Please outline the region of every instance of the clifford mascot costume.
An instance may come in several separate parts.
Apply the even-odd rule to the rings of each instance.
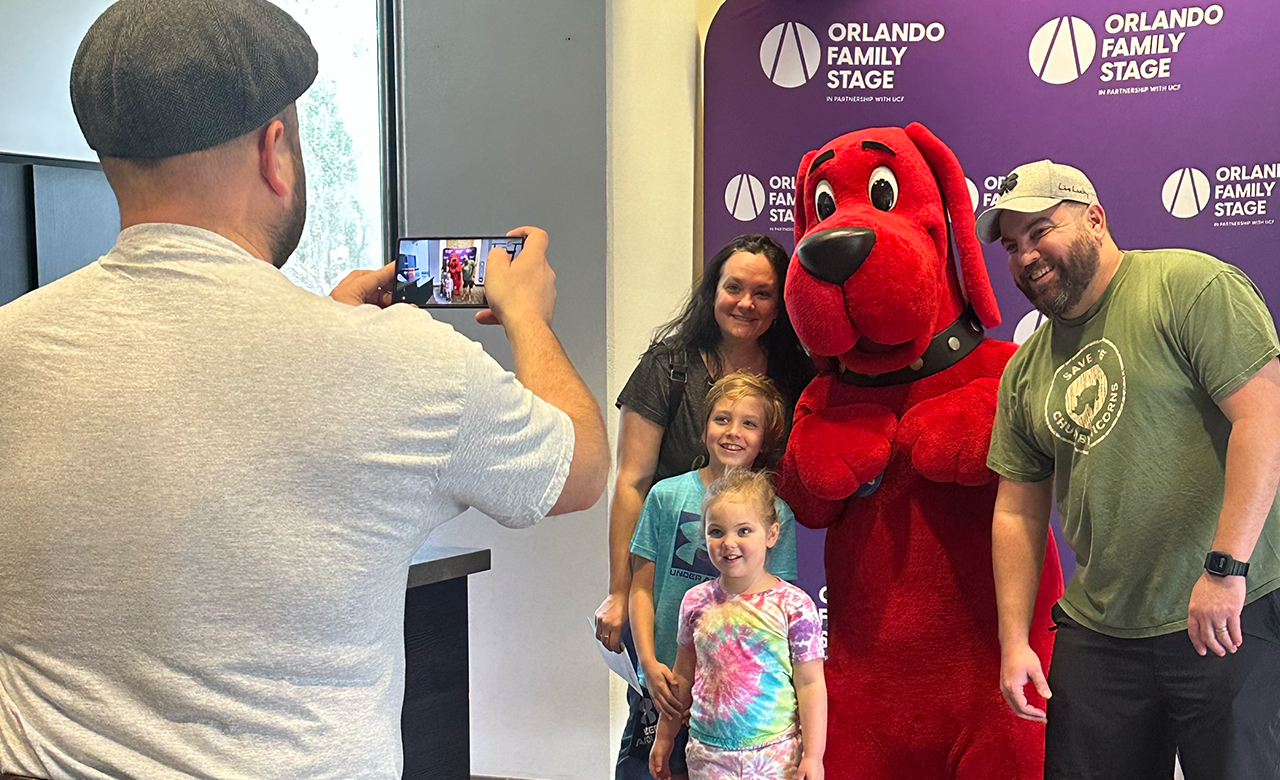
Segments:
[[[966,179],[954,154],[923,125],[869,129],[843,135],[803,157],[796,180],[796,250],[786,284],[786,305],[796,330],[821,370],[803,394],[779,477],[781,492],[803,525],[827,529],[825,554],[829,627],[826,673],[830,710],[825,770],[833,780],[1038,779],[1043,774],[1044,726],[1014,717],[999,691],[1000,655],[992,568],[991,527],[997,481],[985,464],[1001,372],[1016,345],[985,338],[983,328],[999,324],[999,314],[979,243]],[[1050,609],[1063,590],[1055,539],[1049,535],[1030,639],[1047,672],[1052,644]],[[1030,700],[1043,707],[1043,700],[1028,686]]]

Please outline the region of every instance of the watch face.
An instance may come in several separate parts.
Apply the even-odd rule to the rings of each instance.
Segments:
[[[1229,556],[1223,553],[1214,551],[1208,554],[1205,568],[1212,573],[1219,574],[1226,574],[1229,566]]]

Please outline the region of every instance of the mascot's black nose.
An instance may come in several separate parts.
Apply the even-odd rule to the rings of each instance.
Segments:
[[[797,248],[797,256],[802,266],[817,278],[840,286],[854,274],[867,258],[875,243],[876,237],[873,229],[849,226],[826,229],[810,235],[803,239]]]

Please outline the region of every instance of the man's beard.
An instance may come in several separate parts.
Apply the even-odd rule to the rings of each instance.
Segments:
[[[296,173],[291,206],[288,214],[278,223],[271,228],[268,235],[271,245],[271,261],[276,268],[282,268],[299,244],[305,226],[307,201],[306,196],[306,180],[300,145],[294,137],[292,150],[293,166]]]
[[[1034,306],[1048,317],[1061,318],[1077,306],[1097,272],[1100,260],[1099,247],[1082,232],[1070,245],[1065,258],[1061,260],[1047,260],[1043,258],[1035,265],[1023,269],[1016,280],[1017,286]],[[1032,292],[1030,273],[1040,269],[1044,264],[1057,273],[1057,284],[1038,293]]]

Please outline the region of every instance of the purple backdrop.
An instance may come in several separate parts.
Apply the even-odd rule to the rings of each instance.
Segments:
[[[922,122],[951,147],[963,165],[979,209],[993,201],[1002,176],[1018,164],[1046,157],[1081,168],[1094,182],[1120,248],[1186,247],[1208,252],[1245,270],[1273,304],[1280,299],[1280,271],[1275,266],[1280,170],[1280,105],[1272,40],[1280,25],[1280,4],[1272,0],[1242,0],[1177,7],[1148,0],[1056,0],[1052,2],[942,2],[938,0],[844,0],[840,2],[798,2],[794,0],[727,0],[709,28],[705,49],[704,256],[709,257],[734,235],[763,231],[791,249],[793,181],[801,155],[836,136],[859,128]],[[1022,342],[1035,314],[1009,277],[1001,248],[992,245],[985,256],[1004,320],[990,335]],[[822,533],[800,529],[801,585],[823,605]],[[1066,575],[1074,569],[1073,555],[1060,538]]]

